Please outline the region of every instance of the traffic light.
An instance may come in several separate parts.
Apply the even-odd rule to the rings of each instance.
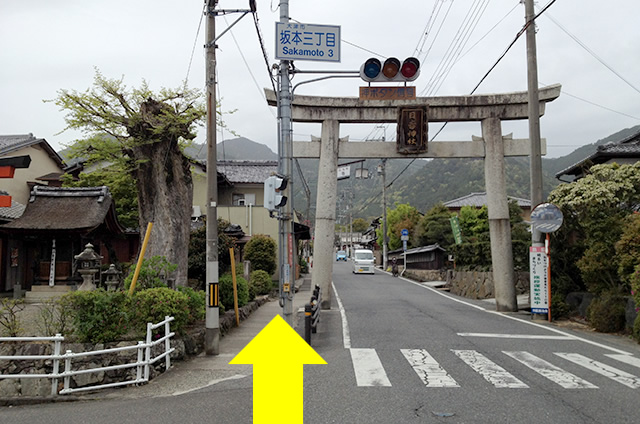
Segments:
[[[404,82],[416,80],[420,73],[420,63],[418,59],[410,56],[401,63],[397,58],[388,58],[383,63],[379,60],[375,58],[368,59],[360,68],[360,77],[367,82]]]
[[[287,201],[287,197],[281,194],[286,189],[288,182],[288,178],[277,175],[269,176],[264,184],[264,207],[271,211],[274,211],[278,208],[285,206]]]

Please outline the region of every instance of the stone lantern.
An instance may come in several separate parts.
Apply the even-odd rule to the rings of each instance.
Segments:
[[[105,282],[108,291],[115,291],[118,287],[120,283],[120,276],[122,272],[117,270],[114,264],[110,264],[110,268],[102,273],[105,278]]]
[[[84,251],[74,257],[78,263],[78,271],[83,279],[83,284],[77,289],[83,291],[91,291],[96,289],[96,285],[94,283],[94,275],[99,272],[100,262],[103,257],[95,253],[92,244],[88,243],[85,247]]]

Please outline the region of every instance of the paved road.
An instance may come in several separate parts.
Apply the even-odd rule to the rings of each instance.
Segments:
[[[376,271],[376,275],[352,275],[350,263],[338,263],[334,269],[334,284],[343,308],[338,308],[335,296],[332,311],[323,311],[320,329],[311,344],[329,365],[305,366],[305,423],[493,423],[639,423],[640,417],[637,407],[640,391],[640,347],[633,342],[617,337],[559,329],[547,324],[532,323],[526,314],[496,314],[487,303],[458,298]],[[0,409],[0,422],[23,423],[172,423],[176,422],[251,423],[252,383],[249,369],[243,368],[235,377],[186,393],[134,399],[105,399],[100,401],[16,407]],[[280,402],[286,410],[286,399],[273,399]]]

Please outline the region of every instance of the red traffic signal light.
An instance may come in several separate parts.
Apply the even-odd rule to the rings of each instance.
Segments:
[[[413,57],[409,57],[401,63],[397,58],[388,58],[382,63],[377,58],[370,58],[361,66],[360,73],[361,78],[368,82],[405,82],[415,80],[419,75],[420,63],[418,59]]]

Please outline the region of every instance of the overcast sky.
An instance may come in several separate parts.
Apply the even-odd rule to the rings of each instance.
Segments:
[[[52,103],[43,103],[42,99],[54,99],[59,89],[85,90],[91,86],[96,67],[108,78],[124,77],[128,86],[139,86],[143,78],[154,88],[180,86],[187,76],[190,87],[204,88],[205,19],[201,21],[203,0],[116,0],[97,2],[82,0],[0,0],[0,135],[32,133],[46,139],[57,151],[83,134],[70,131],[58,134],[65,127],[64,114]],[[371,56],[404,58],[417,55],[422,61],[421,75],[415,82],[419,94],[440,95],[468,95],[524,25],[524,5],[517,0],[290,0],[290,18],[303,23],[339,25],[342,31],[341,64],[296,61],[299,69],[357,70]],[[548,142],[549,157],[561,156],[622,129],[640,124],[640,0],[557,0],[539,20],[537,37],[539,78],[541,84],[562,84],[564,94],[547,106],[546,114],[541,120],[541,132]],[[218,41],[218,79],[223,111],[237,110],[225,118],[229,127],[239,135],[264,144],[277,151],[276,111],[266,105],[262,88],[271,86],[253,20],[249,15]],[[525,39],[524,35],[477,90],[477,94],[527,90]],[[274,64],[275,22],[279,20],[278,0],[257,0],[259,22],[270,64]],[[298,87],[295,94],[346,96],[357,96],[361,79],[323,81]],[[353,141],[381,137],[385,131],[388,140],[396,138],[393,126],[384,129],[371,125],[342,126],[341,136],[349,135]],[[480,124],[450,124],[436,140],[465,141],[480,133]],[[294,124],[294,140],[309,140],[310,134],[320,135],[320,125]],[[504,123],[503,133],[513,132],[516,138],[528,138],[527,121]],[[433,85],[435,74],[446,55],[457,59],[448,72]],[[248,8],[248,1],[219,0],[219,9]],[[216,19],[218,34],[240,15],[230,15]],[[197,141],[204,142],[205,130],[201,128]],[[538,12],[548,3],[544,0],[537,3]],[[294,85],[306,79],[302,76],[295,76]],[[434,123],[429,129],[432,135],[438,127]],[[225,131],[223,139],[235,137]]]

